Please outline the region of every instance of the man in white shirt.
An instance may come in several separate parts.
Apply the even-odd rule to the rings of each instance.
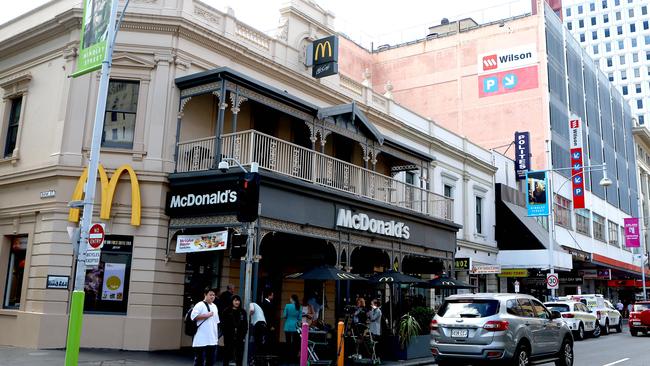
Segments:
[[[191,315],[191,319],[197,322],[198,329],[193,339],[192,347],[194,348],[195,354],[194,366],[213,366],[216,355],[216,349],[219,337],[218,332],[219,316],[217,306],[213,303],[215,299],[215,293],[213,289],[207,288],[204,291],[204,300],[196,304],[193,309]]]
[[[265,316],[262,308],[257,304],[251,301],[249,309],[250,318],[250,322],[252,326],[252,332],[253,338],[252,349],[250,353],[251,356],[254,356],[258,354],[264,354],[266,351],[265,347],[267,342],[267,326]]]

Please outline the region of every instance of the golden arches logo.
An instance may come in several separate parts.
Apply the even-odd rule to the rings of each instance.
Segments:
[[[109,220],[113,198],[121,175],[125,172],[129,174],[131,189],[131,202],[132,206],[131,215],[131,225],[135,226],[139,226],[141,222],[141,199],[139,185],[136,174],[130,165],[126,164],[116,169],[110,179],[110,181],[101,163],[98,167],[101,189],[101,201],[100,218],[103,220]],[[78,181],[72,196],[72,200],[81,200],[83,196],[83,192],[85,184],[88,178],[88,168],[85,168]],[[80,209],[76,208],[70,208],[68,222],[79,222]]]
[[[332,57],[332,47],[330,41],[327,41],[320,43],[316,46],[314,54],[314,61],[318,61],[319,57],[319,49],[320,51],[320,58],[322,58],[326,57],[326,50],[328,51],[327,57]]]

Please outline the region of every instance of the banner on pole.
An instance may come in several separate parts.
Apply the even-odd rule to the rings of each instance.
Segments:
[[[76,71],[71,76],[76,77],[100,69],[102,63],[106,56],[108,33],[110,31],[109,22],[112,4],[114,0],[83,0],[84,6],[84,12],[81,33],[81,39]]]
[[[570,133],[570,144],[572,183],[572,187],[573,205],[575,209],[580,209],[585,208],[584,182],[583,167],[583,152],[582,129],[582,122],[580,118],[576,118],[569,121]]]
[[[530,170],[530,136],[529,132],[515,132],[515,166],[516,180],[521,180],[526,178],[526,171]]]
[[[640,237],[639,218],[624,218],[625,238],[625,243],[627,248],[635,248],[640,247]]]
[[[549,216],[548,194],[547,190],[548,184],[548,180],[545,171],[535,171],[526,173],[527,191],[528,194],[527,205],[528,216]]]

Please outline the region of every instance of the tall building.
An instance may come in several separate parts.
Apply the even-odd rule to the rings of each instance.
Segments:
[[[530,132],[531,171],[552,169],[555,219],[552,228],[554,265],[560,268],[560,295],[581,292],[598,292],[626,298],[634,298],[634,288],[621,288],[617,291],[610,279],[640,278],[640,262],[623,243],[623,219],[638,214],[638,196],[635,154],[632,132],[634,113],[622,96],[578,43],[566,32],[558,14],[543,1],[538,0],[532,13],[477,26],[465,20],[430,28],[429,37],[371,51],[363,49],[352,42],[342,42],[342,60],[354,60],[342,64],[341,73],[370,85],[377,91],[390,93],[396,101],[487,148],[506,150],[514,158],[512,146],[515,131]],[[510,269],[522,269],[520,282],[524,284],[527,291],[541,296],[548,293],[542,276],[550,264],[547,231],[527,216],[523,205],[526,196],[502,187],[497,192],[497,239],[499,248],[498,261],[507,275],[513,273]],[[586,207],[580,209],[572,187],[569,120],[581,118],[585,166],[595,166],[585,173]],[[615,183],[607,188],[600,186],[603,162],[607,164],[607,174]],[[512,292],[512,278],[507,278],[508,288]]]
[[[650,122],[650,5],[647,1],[631,0],[605,0],[599,1],[565,0],[563,4],[564,24],[573,36],[593,59],[609,80],[616,87],[630,106],[632,115],[640,126]]]

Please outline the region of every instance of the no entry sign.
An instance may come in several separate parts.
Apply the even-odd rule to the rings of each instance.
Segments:
[[[105,235],[104,224],[93,224],[90,228],[88,238],[88,243],[90,247],[89,249],[99,249],[103,247],[104,239]]]

